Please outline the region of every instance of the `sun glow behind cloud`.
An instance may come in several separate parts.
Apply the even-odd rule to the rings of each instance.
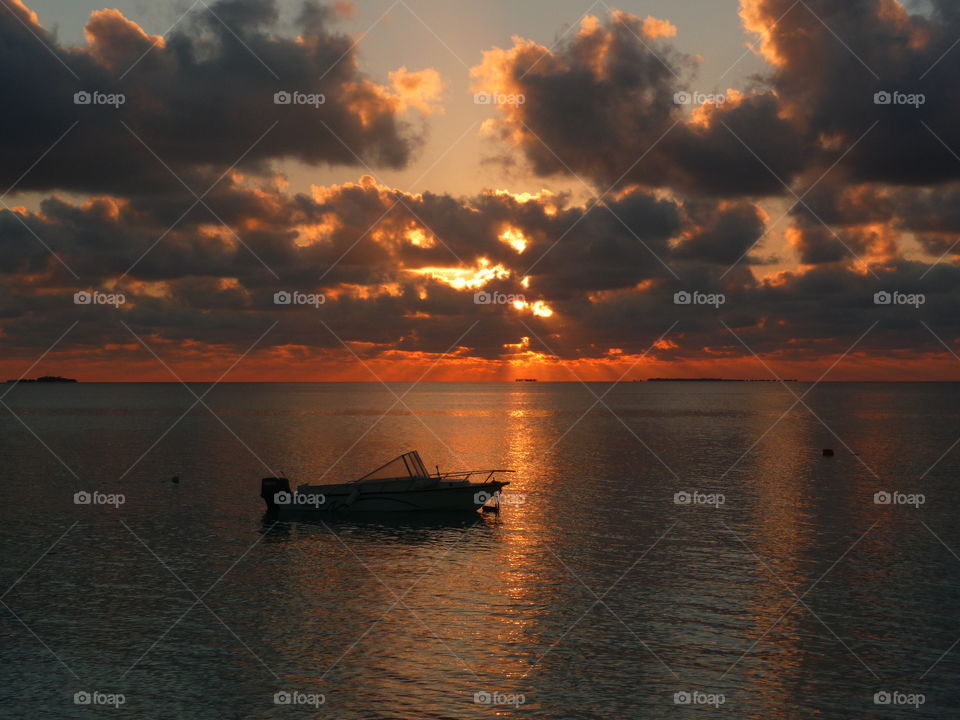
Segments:
[[[426,232],[423,228],[416,226],[407,229],[405,236],[406,240],[411,244],[417,247],[424,248],[431,248],[436,245],[436,241],[434,237]]]
[[[509,226],[501,232],[499,236],[499,240],[508,244],[519,254],[524,252],[528,245],[528,240],[523,231],[513,226]]]
[[[501,264],[491,265],[490,260],[482,256],[474,268],[450,267],[428,267],[406,270],[409,272],[426,276],[444,283],[457,290],[470,290],[482,288],[492,280],[502,280],[511,277],[511,271]]]
[[[517,299],[512,304],[516,309],[530,312],[537,317],[548,318],[554,315],[553,309],[543,301],[539,300],[529,303],[525,300]]]

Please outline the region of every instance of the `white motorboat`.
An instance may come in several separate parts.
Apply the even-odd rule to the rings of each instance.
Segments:
[[[479,470],[429,473],[416,450],[403,454],[355,481],[335,484],[299,485],[296,492],[292,492],[287,478],[263,478],[261,485],[261,497],[266,501],[268,514],[280,520],[303,520],[315,515],[425,511],[446,512],[472,511],[498,503],[500,490],[510,483],[494,479],[496,474],[514,472],[510,470]]]

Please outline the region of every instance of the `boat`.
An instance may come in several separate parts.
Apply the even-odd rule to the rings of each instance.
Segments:
[[[267,506],[267,514],[279,520],[307,520],[314,515],[410,512],[424,511],[445,512],[475,512],[484,506],[499,507],[499,492],[510,483],[495,478],[498,473],[512,473],[512,470],[478,470],[429,473],[418,452],[414,450],[402,454],[362,477],[351,482],[330,484],[302,484],[292,493],[287,477],[264,478],[261,482],[261,495]]]

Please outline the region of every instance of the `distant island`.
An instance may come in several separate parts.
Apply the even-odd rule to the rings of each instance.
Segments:
[[[737,379],[715,378],[648,378],[646,382],[781,382],[779,379]],[[784,379],[782,382],[798,382],[796,379]]]
[[[6,383],[75,383],[78,381],[73,378],[66,378],[58,376],[43,376],[33,379],[8,379]]]

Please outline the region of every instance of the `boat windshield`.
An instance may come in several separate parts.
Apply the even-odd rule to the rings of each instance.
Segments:
[[[427,478],[429,475],[417,451],[411,451],[401,455],[355,481],[357,483],[370,481],[401,478]]]

